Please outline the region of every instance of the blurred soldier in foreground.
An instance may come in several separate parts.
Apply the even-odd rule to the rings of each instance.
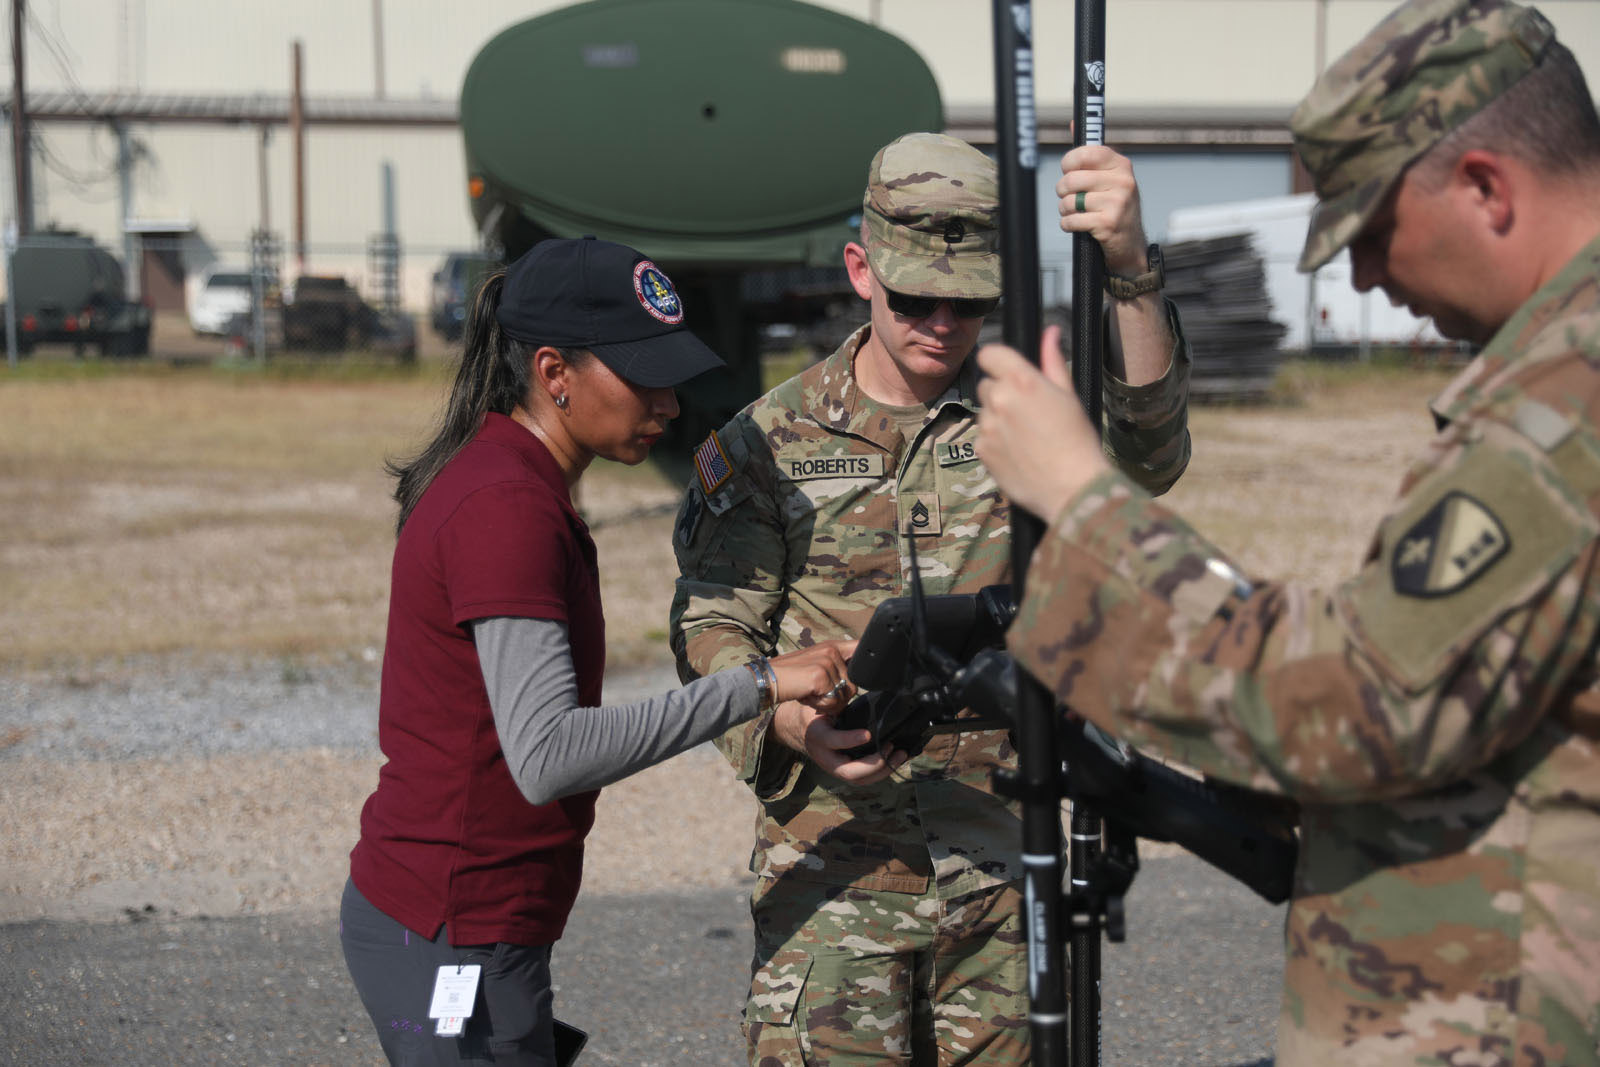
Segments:
[[[771,653],[862,632],[878,603],[909,591],[909,539],[914,537],[927,593],[974,592],[1009,576],[1009,507],[975,453],[977,373],[970,359],[982,321],[1000,298],[996,165],[971,146],[948,136],[913,133],[881,149],[869,167],[861,244],[847,245],[844,261],[854,289],[870,306],[870,321],[830,357],[758,400],[702,445],[674,535],[681,573],[673,606],[672,641],[685,680]],[[992,795],[990,773],[1016,760],[1004,729],[937,734],[912,758],[887,746],[853,757],[872,736],[787,702],[718,744],[760,801],[754,855],[755,971],[744,1020],[752,1064],[773,1067],[818,1063],[1019,1064],[1027,1062],[1026,955],[1021,913],[1020,823],[1015,805]],[[1129,277],[1110,314],[1105,381],[1109,450],[1150,490],[1169,486],[1187,462],[1186,407],[1188,361],[1143,235],[1131,165],[1114,151],[1099,147],[1069,153],[1063,164],[1064,228],[1091,231],[1103,243],[1109,272]]]
[[[1278,1064],[1512,1066],[1600,1063],[1600,692],[1596,675],[1600,590],[1600,125],[1580,69],[1539,12],[1497,0],[1413,0],[1398,9],[1325,73],[1292,118],[1298,148],[1320,194],[1300,266],[1312,270],[1348,245],[1358,289],[1380,288],[1451,335],[1486,347],[1432,405],[1439,436],[1411,468],[1357,575],[1330,592],[1245,576],[1226,554],[1106,464],[1075,401],[1007,348],[984,349],[980,454],[1015,502],[1053,521],[1038,550],[1009,646],[1067,707],[1126,739],[1232,781],[1301,800],[1303,845],[1288,925]]]

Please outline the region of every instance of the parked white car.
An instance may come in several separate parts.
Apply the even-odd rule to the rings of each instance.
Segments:
[[[240,315],[249,316],[252,300],[252,283],[249,267],[214,265],[203,270],[200,284],[190,306],[189,317],[193,330],[198,334],[220,335],[224,333],[230,321]],[[264,297],[270,301],[276,297],[276,281],[263,276],[262,289]]]

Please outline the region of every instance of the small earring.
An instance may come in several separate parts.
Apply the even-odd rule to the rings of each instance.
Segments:
[[[554,401],[555,405],[560,409],[565,410],[568,405],[568,397],[565,393],[555,396]]]

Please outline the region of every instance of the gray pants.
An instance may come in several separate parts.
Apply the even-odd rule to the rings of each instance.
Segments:
[[[443,928],[432,941],[403,926],[375,907],[347,880],[341,904],[340,939],[348,968],[390,1063],[399,1067],[494,1064],[503,1067],[556,1067],[549,945],[523,946],[502,943],[473,946],[450,946]],[[438,1037],[428,1012],[439,967],[474,963],[483,965],[476,1004],[461,1037]]]

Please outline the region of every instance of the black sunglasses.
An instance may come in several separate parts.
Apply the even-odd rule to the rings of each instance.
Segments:
[[[1001,298],[949,298],[909,295],[885,288],[886,303],[890,310],[898,315],[914,318],[924,318],[933,314],[942,303],[948,303],[954,315],[961,318],[981,318],[994,311],[999,304]]]

